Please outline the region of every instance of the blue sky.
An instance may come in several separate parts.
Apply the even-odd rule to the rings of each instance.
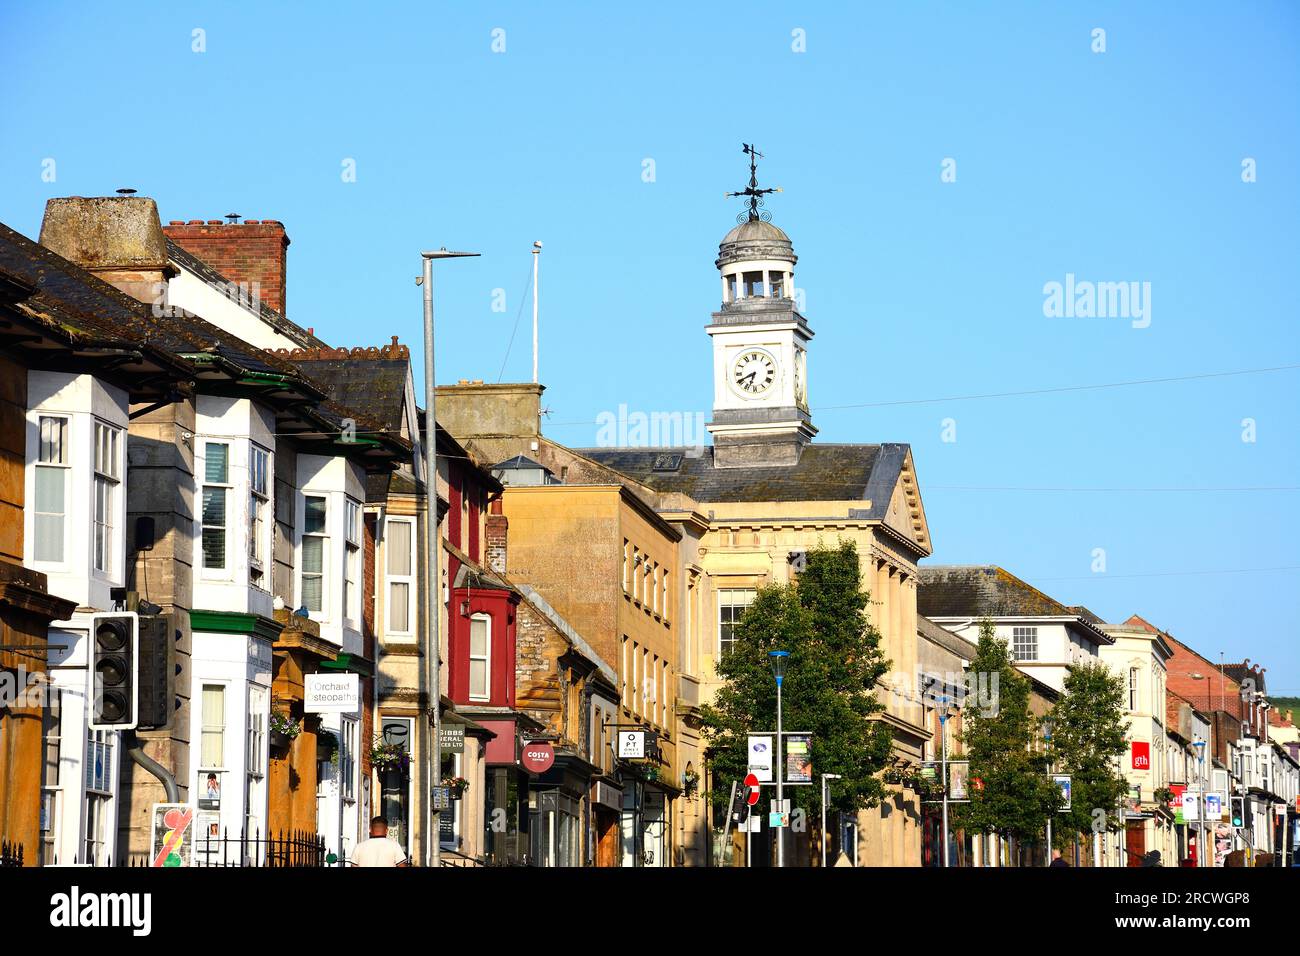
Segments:
[[[1248,658],[1268,666],[1271,691],[1300,693],[1299,369],[1104,389],[903,405],[887,403],[1300,365],[1295,326],[1300,248],[1300,14],[1293,3],[1045,4],[721,4],[137,3],[8,5],[0,14],[0,219],[35,237],[46,198],[132,187],[157,199],[164,220],[240,215],[283,220],[291,237],[287,314],[337,345],[419,342],[419,250],[444,245],[484,256],[438,267],[438,379],[522,380],[530,375],[528,304],[507,360],[505,350],[526,292],[532,240],[544,240],[541,364],[551,438],[592,445],[602,410],[708,411],[711,402],[709,316],[719,299],[714,256],[739,207],[721,194],[745,185],[742,139],[765,151],[760,177],[785,189],[768,206],[795,242],[811,326],[810,396],[820,441],[912,443],[935,547],[934,563],[998,563],[1066,603],[1083,603],[1109,621],[1140,613],[1211,657]],[[1046,318],[1043,287],[1070,274],[1081,280],[1151,283],[1149,328],[1121,318]],[[956,160],[957,182],[940,182],[946,158]],[[494,289],[505,289],[506,311],[492,311]],[[1255,160],[1256,182],[1241,181],[1246,158]],[[57,180],[42,181],[43,160],[53,158]],[[1242,441],[1245,418],[1255,420],[1256,441]],[[1105,573],[1093,572],[1094,549],[1105,550]],[[1093,52],[1095,28],[1105,29],[1105,52]],[[941,440],[950,417],[957,441]]]

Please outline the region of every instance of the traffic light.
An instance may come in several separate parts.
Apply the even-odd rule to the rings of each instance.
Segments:
[[[173,707],[174,663],[173,665],[171,618],[166,615],[139,615],[138,691],[137,728],[160,729],[169,725]]]
[[[137,673],[139,650],[138,617],[134,612],[93,614],[91,621],[90,641],[91,673],[93,682],[91,716],[89,723],[90,729],[134,729],[137,725],[138,697]]]
[[[1245,826],[1245,798],[1242,796],[1233,796],[1231,799],[1231,825],[1235,828],[1241,828]]]

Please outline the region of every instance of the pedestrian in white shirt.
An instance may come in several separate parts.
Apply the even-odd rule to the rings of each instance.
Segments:
[[[353,851],[349,864],[356,867],[410,867],[410,862],[400,844],[388,837],[388,822],[383,816],[375,816],[370,823],[370,838],[360,843]]]

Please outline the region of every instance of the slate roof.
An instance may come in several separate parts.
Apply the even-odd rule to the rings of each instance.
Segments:
[[[377,428],[370,418],[329,399],[327,390],[290,362],[261,349],[196,316],[176,317],[140,302],[44,246],[0,223],[0,278],[9,288],[3,297],[17,300],[11,307],[55,336],[76,346],[136,346],[183,372],[183,378],[198,378],[218,372],[224,380],[240,381],[250,376],[271,376],[285,385],[284,394],[295,392],[311,404],[298,412],[302,419],[323,426],[329,434],[337,434],[345,419],[356,421],[359,432]],[[386,440],[400,448],[409,448],[409,443],[393,435]]]
[[[383,425],[386,430],[395,435],[401,435],[408,364],[406,360],[350,358],[346,359],[299,358],[291,355],[288,360],[297,366],[315,381],[325,386],[335,400],[348,407],[361,412]]]
[[[868,519],[883,519],[910,447],[900,443],[872,444],[813,444],[804,448],[797,464],[785,466],[714,468],[712,446],[706,446],[698,457],[691,457],[689,448],[634,449],[574,449],[577,453],[621,473],[658,492],[681,493],[700,503],[718,502],[851,500],[871,502],[857,517]],[[675,465],[674,470],[664,470],[667,465]]]
[[[1017,617],[1074,617],[1101,638],[1099,642],[1109,644],[1115,641],[1102,630],[1103,620],[1083,606],[1066,606],[998,566],[951,565],[920,567],[917,606],[918,614],[929,618],[944,617],[980,618]]]

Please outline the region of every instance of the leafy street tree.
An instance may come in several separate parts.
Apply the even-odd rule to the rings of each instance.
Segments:
[[[833,548],[820,547],[807,552],[806,565],[795,584],[763,587],[736,627],[734,644],[717,668],[722,684],[712,705],[702,708],[703,728],[710,741],[710,760],[719,786],[714,788],[715,809],[725,805],[731,780],[742,780],[747,771],[747,734],[776,729],[776,687],[767,652],[774,650],[790,651],[783,684],[784,728],[812,733],[811,756],[815,774],[836,773],[844,777],[833,785],[827,809],[849,812],[877,805],[885,792],[878,775],[889,759],[892,734],[887,724],[872,718],[884,708],[874,695],[877,682],[890,668],[880,651],[881,636],[869,622],[858,554],[852,541]],[[820,786],[788,787],[787,797],[814,820],[820,811]]]
[[[1034,843],[1045,835],[1046,821],[1059,805],[1060,794],[1048,775],[1047,757],[1038,743],[1038,720],[1030,709],[1030,681],[1014,667],[1006,641],[996,638],[992,621],[981,621],[977,652],[970,666],[970,681],[987,689],[978,698],[992,697],[989,708],[976,707],[976,695],[972,693],[962,715],[965,756],[970,762],[970,803],[957,804],[952,810],[954,825],[971,832],[990,833]]]
[[[1065,680],[1065,693],[1052,710],[1052,757],[1056,771],[1072,775],[1072,810],[1057,815],[1059,831],[1063,841],[1077,834],[1091,834],[1097,809],[1103,811],[1105,821],[1113,827],[1121,801],[1125,798],[1128,786],[1119,769],[1119,759],[1127,748],[1127,722],[1124,709],[1125,688],[1122,677],[1098,661],[1073,666]]]

